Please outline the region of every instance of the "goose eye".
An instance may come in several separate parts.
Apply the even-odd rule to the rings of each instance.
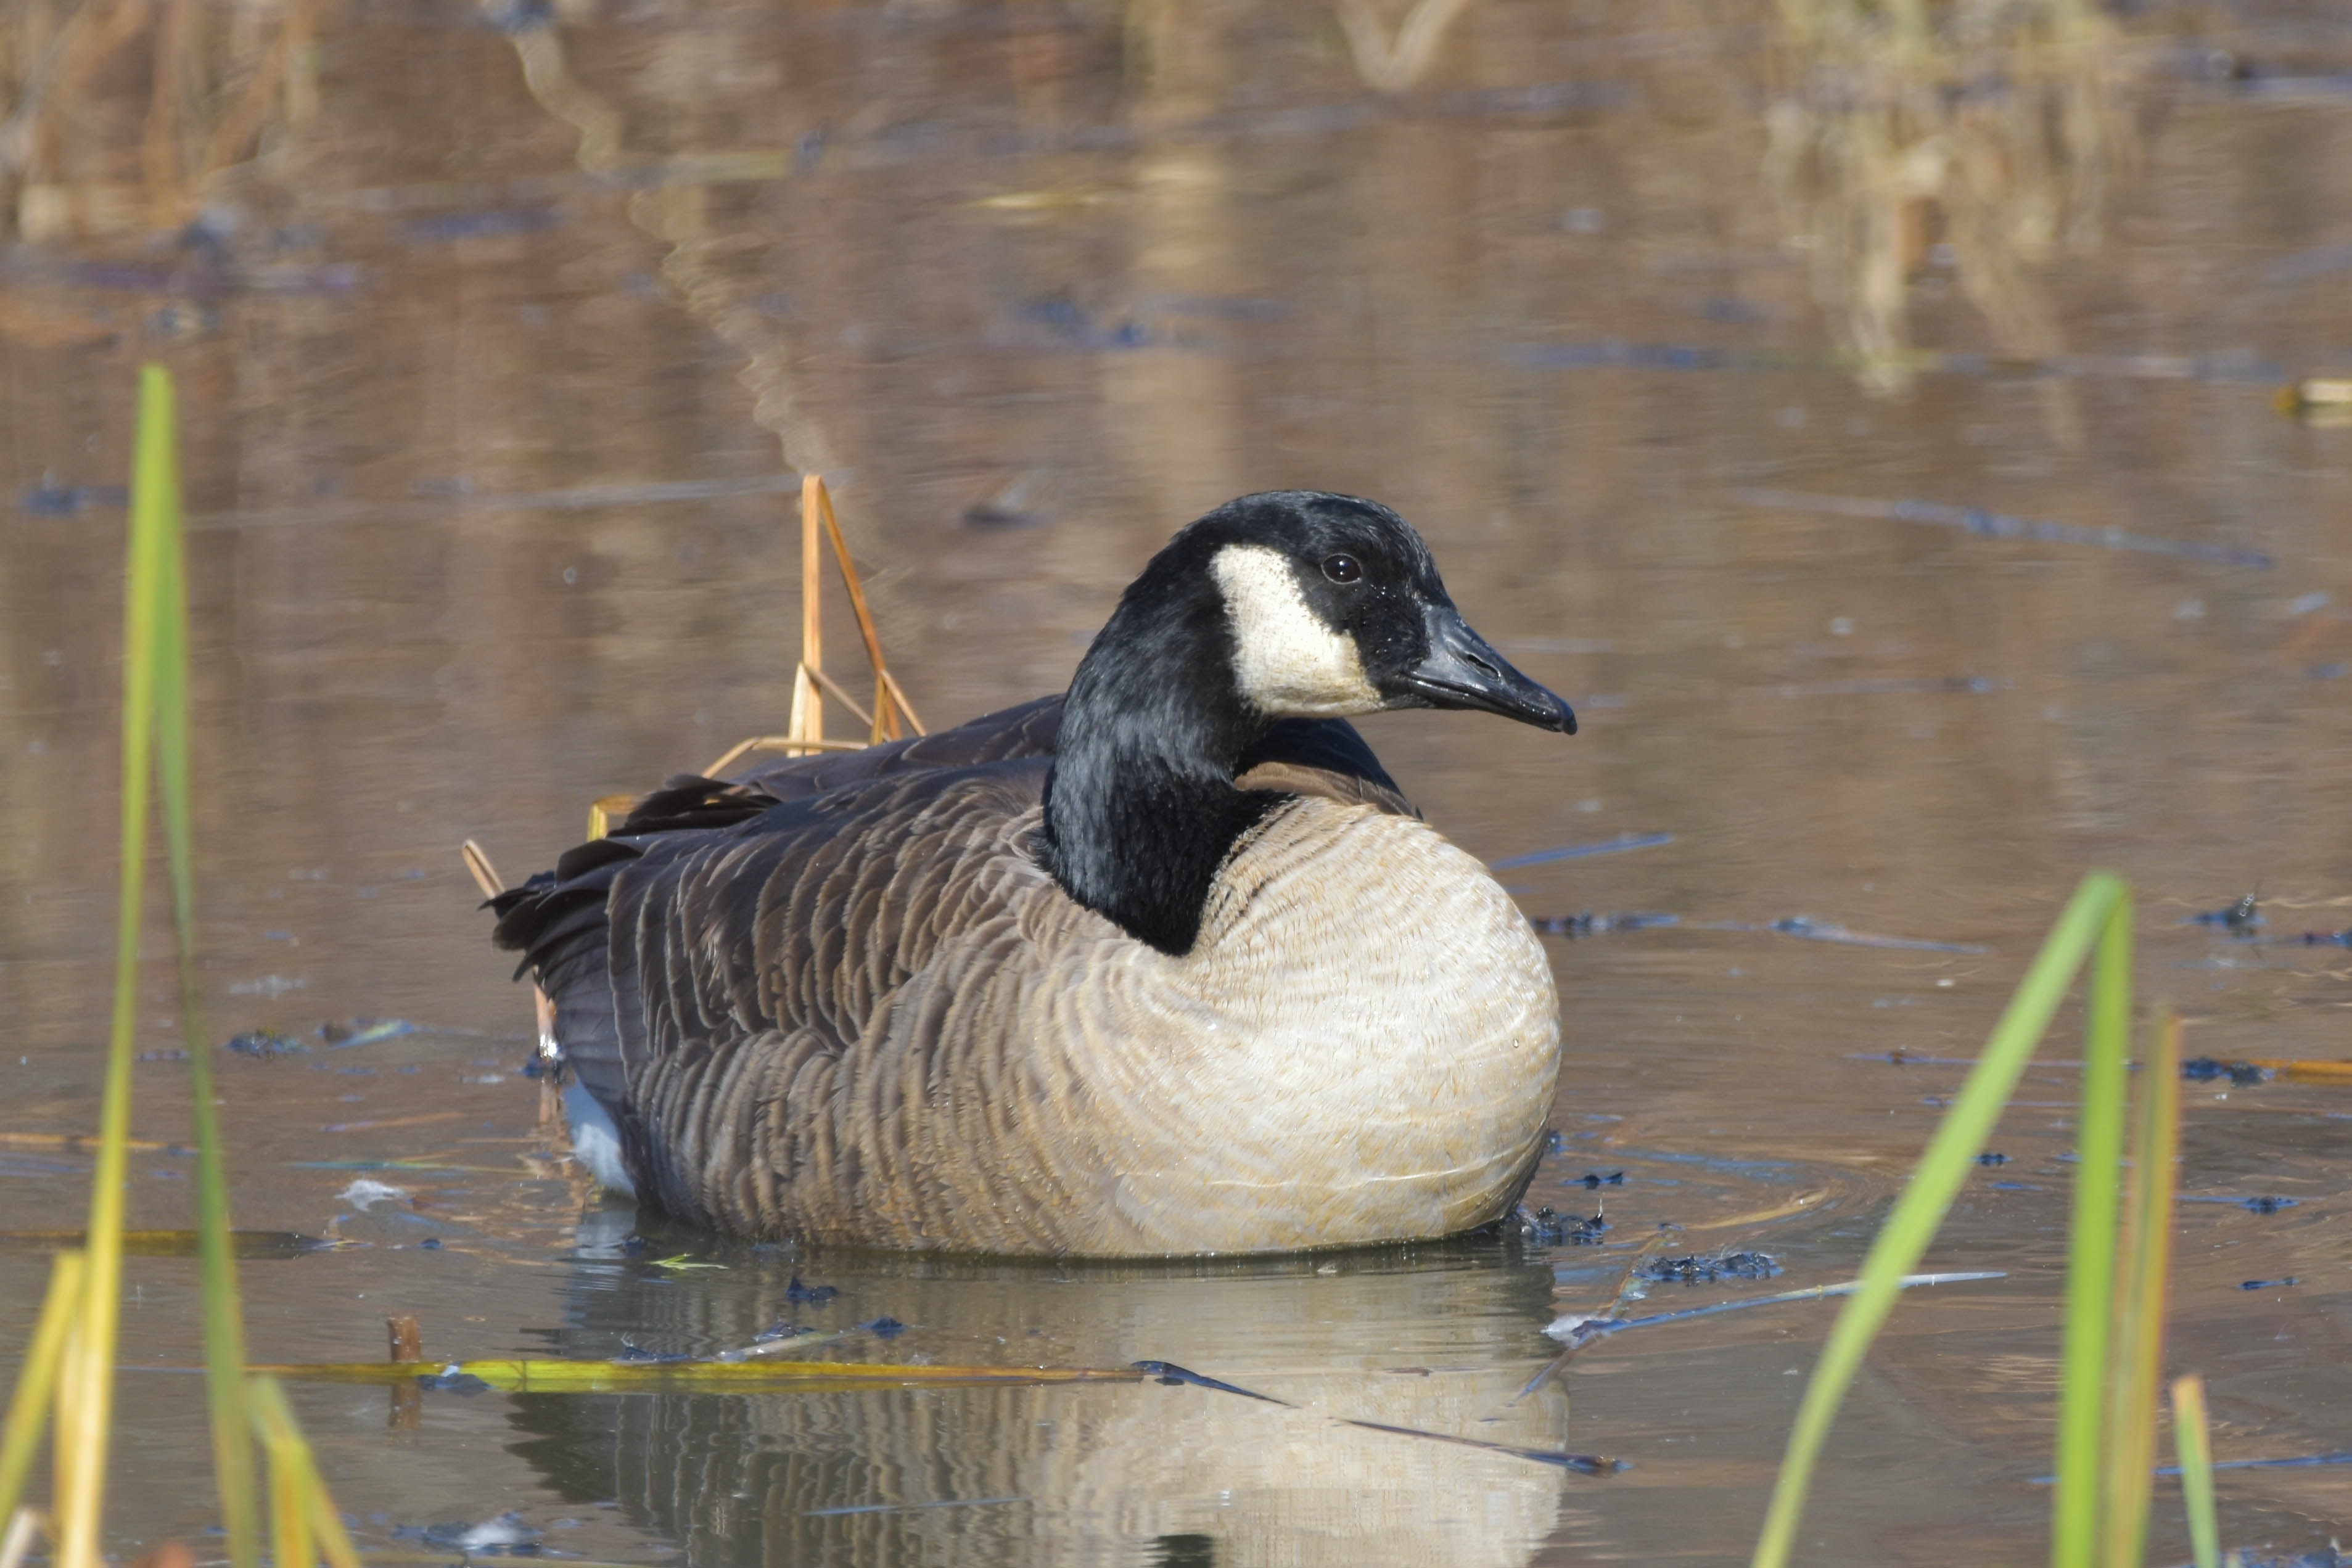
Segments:
[[[1324,559],[1320,568],[1328,580],[1340,584],[1353,584],[1362,578],[1362,567],[1355,558],[1342,553]]]

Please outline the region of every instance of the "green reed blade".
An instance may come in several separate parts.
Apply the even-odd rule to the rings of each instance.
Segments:
[[[0,1524],[14,1519],[47,1416],[72,1321],[79,1310],[86,1274],[84,1256],[79,1252],[61,1253],[53,1264],[48,1289],[17,1376],[4,1427],[0,1427]]]
[[[135,448],[126,585],[119,909],[114,1001],[89,1218],[86,1291],[80,1326],[84,1352],[67,1375],[79,1380],[68,1402],[85,1417],[59,1434],[59,1490],[56,1510],[60,1568],[97,1568],[121,1286],[121,1244],[137,1002],[137,969],[143,901],[161,603],[170,572],[163,499],[169,488],[169,387],[150,371],[142,374],[138,442]]]
[[[320,1555],[334,1568],[363,1568],[316,1465],[315,1457],[278,1381],[265,1375],[250,1378],[247,1401],[256,1431],[269,1457],[276,1563],[310,1568]]]
[[[2110,1363],[2108,1416],[2110,1426],[2105,1562],[2112,1568],[2137,1568],[2144,1559],[2157,1442],[2156,1421],[2160,1383],[2179,1129],[2180,1024],[2168,1009],[2158,1019],[2140,1081],[2139,1105],[2132,1145],[2131,1187],[2122,1230],[2122,1293]]]
[[[2101,1490],[2105,1472],[2108,1345],[2113,1310],[2131,1015],[2132,909],[2127,889],[2108,907],[2094,957],[2076,1134],[2077,1151],[2071,1218],[2051,1557],[2053,1568],[2094,1568],[2101,1515]]]
[[[182,1027],[186,1043],[196,1148],[195,1193],[212,1448],[228,1554],[233,1568],[258,1568],[260,1532],[249,1417],[245,1407],[245,1341],[222,1141],[195,974],[189,651],[184,528],[178,472],[175,393],[168,371],[152,363],[142,369],[136,481],[162,537],[157,554],[165,577],[157,599],[155,707],[157,762],[176,938]]]
[[[2178,1378],[2171,1386],[2175,1430],[2183,1500],[2197,1568],[2221,1568],[2218,1525],[2205,1397],[2201,1376],[2192,1374]]]
[[[2126,884],[2107,873],[2093,873],[2081,883],[2010,1002],[1867,1254],[1860,1272],[1862,1286],[1841,1312],[1806,1387],[1752,1561],[1755,1568],[1782,1568],[1788,1563],[1814,1468],[1840,1404],[1874,1338],[1900,1294],[1900,1281],[1924,1252],[2004,1109],[2012,1089],[2070,987],[2074,975],[2129,896]]]

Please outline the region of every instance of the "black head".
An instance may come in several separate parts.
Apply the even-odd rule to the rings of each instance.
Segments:
[[[1235,788],[1236,767],[1280,719],[1324,719],[1400,707],[1475,708],[1571,734],[1575,717],[1563,701],[1514,670],[1461,620],[1419,536],[1391,510],[1370,502],[1311,491],[1244,496],[1189,525],[1145,566],[1078,667],[1066,698],[1045,801],[1044,861],[1072,897],[1164,953],[1190,951],[1216,874],[1232,845],[1280,801],[1276,793]]]
[[[1514,669],[1465,623],[1449,598],[1426,545],[1401,516],[1373,502],[1326,493],[1294,491],[1255,494],[1223,506],[1188,527],[1155,559],[1138,589],[1158,575],[1202,574],[1213,584],[1229,636],[1234,689],[1244,704],[1264,718],[1338,716],[1407,707],[1477,709],[1571,735],[1577,721],[1566,702]]]

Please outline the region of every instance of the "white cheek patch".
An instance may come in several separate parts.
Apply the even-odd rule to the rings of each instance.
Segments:
[[[1276,716],[1339,716],[1377,711],[1382,701],[1367,678],[1354,640],[1328,627],[1306,602],[1286,557],[1266,547],[1234,545],[1220,549],[1212,564],[1235,638],[1235,676],[1242,695],[1262,712]]]

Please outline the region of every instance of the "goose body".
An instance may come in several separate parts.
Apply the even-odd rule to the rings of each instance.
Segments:
[[[1185,529],[1131,587],[1065,697],[1046,698],[927,738],[793,762],[738,782],[683,778],[649,798],[619,830],[499,901],[500,945],[520,949],[556,1004],[556,1034],[574,1074],[575,1142],[601,1176],[678,1217],[741,1236],[961,1251],[1110,1256],[1278,1250],[1446,1236],[1505,1215],[1532,1174],[1559,1076],[1559,1014],[1549,966],[1526,921],[1482,866],[1416,817],[1341,714],[1393,706],[1478,706],[1562,730],[1573,717],[1461,625],[1416,535],[1386,509],[1342,497],[1283,492],[1238,501]]]

